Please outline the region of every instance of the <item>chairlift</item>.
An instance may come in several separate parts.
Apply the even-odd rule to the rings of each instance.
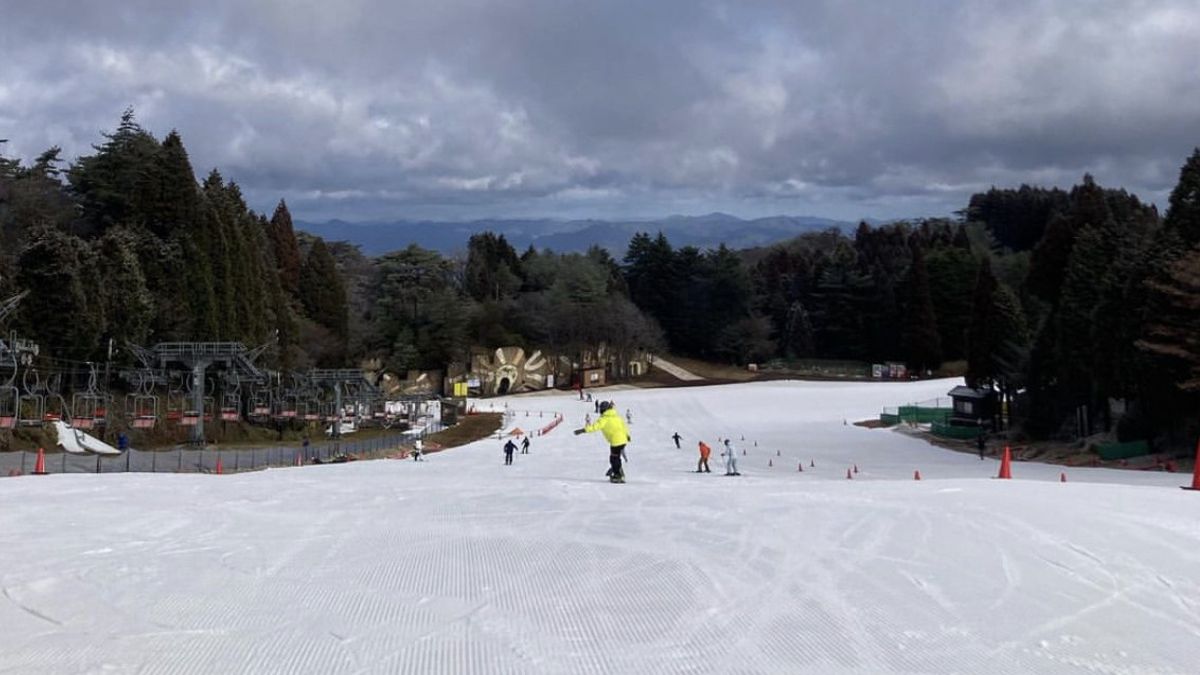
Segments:
[[[251,417],[257,420],[263,420],[269,418],[271,415],[273,399],[272,391],[269,385],[261,384],[255,384],[251,392],[251,407],[250,411]]]
[[[194,418],[189,425],[184,421],[185,413],[190,406],[185,390],[185,382],[188,374],[177,371],[167,371],[165,374],[167,382],[166,407],[166,421],[185,426],[194,426],[198,421]],[[189,416],[198,419],[198,415]]]
[[[82,392],[76,392],[72,395],[71,416],[71,426],[82,429],[91,429],[105,425],[107,421],[109,397],[98,390],[98,372],[94,364],[90,371],[87,389]]]
[[[241,406],[240,381],[236,371],[231,371],[225,376],[226,386],[222,392],[222,399],[220,413],[221,420],[235,422],[240,420],[241,416]]]
[[[145,430],[154,428],[159,418],[159,398],[153,394],[155,378],[150,371],[143,371],[138,373],[133,392],[126,396],[125,415],[132,428]]]
[[[130,395],[127,399],[127,412],[132,428],[139,429],[153,429],[156,425],[159,416],[158,409],[159,400],[157,396],[139,393]]]
[[[59,421],[70,421],[72,417],[70,409],[65,398],[61,394],[61,374],[55,374],[45,380],[45,388],[43,418],[44,422],[51,423]]]
[[[283,389],[278,398],[279,405],[276,417],[281,420],[288,421],[296,419],[301,416],[301,393],[304,388],[304,383],[300,377],[292,374],[292,386]]]
[[[318,394],[315,390],[309,389],[306,392],[303,402],[303,419],[307,422],[316,422],[321,420],[321,402]]]
[[[16,427],[19,414],[20,390],[15,386],[17,371],[17,362],[15,353],[0,350],[0,357],[6,357],[0,364],[0,429],[12,429]]]
[[[8,386],[4,386],[0,388],[0,429],[4,429],[8,430],[16,427],[19,415],[20,392],[16,387]]]
[[[204,383],[205,389],[201,399],[201,403],[202,407],[201,412],[203,419],[206,423],[213,421],[216,411],[216,400],[214,395],[216,387],[215,381],[211,378],[206,378]]]
[[[18,425],[24,427],[41,427],[45,422],[44,418],[46,406],[45,398],[42,394],[42,384],[40,376],[36,369],[32,367],[27,367],[22,374],[22,386],[17,409]]]
[[[332,423],[340,419],[340,414],[338,413],[336,403],[333,401],[325,401],[320,404],[320,415],[323,421]]]

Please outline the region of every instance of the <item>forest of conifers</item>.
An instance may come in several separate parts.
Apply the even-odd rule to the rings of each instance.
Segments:
[[[60,360],[103,360],[116,344],[115,361],[132,358],[122,345],[180,341],[274,342],[266,365],[293,369],[350,366],[374,357],[391,370],[440,369],[467,358],[471,348],[517,345],[567,354],[583,352],[603,342],[618,351],[649,349],[738,364],[820,358],[876,362],[901,360],[920,373],[960,361],[972,384],[994,386],[1012,397],[1014,424],[1032,438],[1074,433],[1078,408],[1086,407],[1092,431],[1114,430],[1121,439],[1150,439],[1178,449],[1197,433],[1200,355],[1200,150],[1186,159],[1164,215],[1123,190],[1101,187],[1088,175],[1069,191],[1025,186],[975,194],[957,217],[859,227],[852,235],[832,229],[754,251],[675,249],[663,235],[637,234],[620,261],[598,247],[580,255],[514,249],[501,236],[479,232],[461,255],[448,257],[413,246],[370,260],[349,244],[296,234],[284,201],[268,217],[249,209],[237,185],[214,170],[198,182],[179,134],[158,140],[127,112],[90,154],[67,164],[55,147],[28,163],[0,156],[0,300],[25,290],[31,292],[2,329],[39,341],[43,353]]]

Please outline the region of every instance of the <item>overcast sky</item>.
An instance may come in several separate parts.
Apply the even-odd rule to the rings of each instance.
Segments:
[[[158,138],[175,128],[181,133],[199,177],[214,167],[243,186],[252,207],[265,211],[285,197],[297,217],[309,219],[656,216],[724,211],[745,217],[784,213],[842,218],[948,215],[988,185],[1072,185],[1086,172],[1163,205],[1184,160],[1200,140],[1200,3],[1194,0],[899,1],[499,0],[258,0],[0,1],[0,136],[5,154],[29,158],[57,143],[70,158],[89,152],[128,105]]]

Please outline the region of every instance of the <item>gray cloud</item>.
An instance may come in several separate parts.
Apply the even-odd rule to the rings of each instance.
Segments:
[[[333,3],[283,1],[125,2],[118,9],[58,0],[7,7],[0,28],[0,136],[11,139],[5,152],[28,157],[55,143],[72,156],[85,153],[131,104],[144,126],[161,135],[177,127],[201,176],[212,166],[242,185],[253,206],[266,210],[284,196],[302,218],[543,216],[623,216],[725,210],[744,215],[790,212],[850,218],[950,213],[979,188],[1022,183],[1071,185],[1086,171],[1162,204],[1184,158],[1200,140],[1200,7],[1190,0],[957,2],[800,2],[660,0],[587,3],[568,0],[397,2],[349,0]]]

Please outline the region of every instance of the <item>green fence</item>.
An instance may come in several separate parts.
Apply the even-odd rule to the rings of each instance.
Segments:
[[[1095,448],[1102,460],[1116,460],[1142,456],[1150,454],[1150,446],[1146,440],[1119,443],[1096,444]]]
[[[917,406],[900,406],[898,409],[898,415],[901,421],[905,422],[925,424],[937,422],[946,422],[954,411],[950,408]]]
[[[979,435],[981,430],[977,427],[965,426],[955,426],[943,421],[934,421],[931,425],[931,433],[939,437],[960,440],[975,440]]]
[[[901,423],[920,424],[943,423],[948,422],[953,410],[949,408],[916,406],[901,406],[897,408],[886,408],[879,418],[881,423],[886,426],[891,426]]]

